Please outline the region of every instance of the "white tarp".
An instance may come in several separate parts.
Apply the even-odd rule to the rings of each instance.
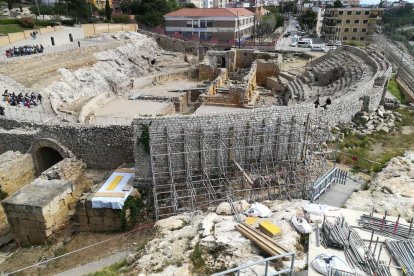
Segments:
[[[325,254],[319,254],[311,263],[314,269],[321,274],[325,275],[329,275],[330,269],[334,269],[346,272],[352,273],[356,272],[347,264],[347,262],[336,256],[329,256]]]
[[[128,183],[133,180],[134,173],[114,172],[112,174],[98,191],[96,194],[108,194],[108,195],[116,193],[122,193],[126,194],[122,197],[116,197],[104,196],[106,197],[98,196],[94,196],[92,199],[92,208],[105,208],[118,209],[122,209],[125,202],[127,198],[132,191],[133,186]],[[114,180],[115,182],[117,178],[121,177],[120,181],[117,184],[112,190],[110,187]]]

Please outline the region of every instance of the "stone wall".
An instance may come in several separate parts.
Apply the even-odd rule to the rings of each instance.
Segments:
[[[79,225],[79,232],[108,232],[117,231],[121,230],[122,225],[121,218],[121,211],[123,210],[104,208],[92,208],[92,202],[93,194],[90,194],[78,201],[76,205],[76,213],[74,219]]]
[[[22,154],[19,152],[15,152],[9,151],[0,155],[0,190],[10,195],[31,182],[35,179],[35,173],[33,161],[31,154]],[[7,232],[9,228],[4,210],[0,203],[0,237]]]
[[[13,230],[16,234],[21,245],[45,244],[51,235],[68,221],[74,212],[75,204],[78,198],[85,190],[91,186],[93,180],[82,176],[86,167],[84,163],[78,160],[72,158],[63,160],[44,172],[41,176],[6,199],[2,203],[7,216],[8,221]]]
[[[277,76],[280,71],[280,69],[277,63],[273,60],[267,61],[260,59],[261,60],[257,60],[257,64],[256,79],[257,84],[263,86],[266,84],[266,78],[274,76]]]
[[[124,163],[133,163],[133,157],[132,128],[130,125],[126,126],[116,125],[106,126],[60,123],[42,124],[17,121],[6,118],[0,117],[0,154],[10,150],[26,153],[37,140],[44,138],[50,138],[58,141],[67,148],[79,159],[81,159],[91,168],[113,169]]]

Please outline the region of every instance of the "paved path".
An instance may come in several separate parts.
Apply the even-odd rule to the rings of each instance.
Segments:
[[[85,264],[69,270],[68,270],[55,275],[59,276],[78,276],[93,273],[111,265],[121,261],[125,259],[125,258],[131,253],[127,251],[125,252],[119,252],[112,255],[90,263]]]
[[[342,207],[346,201],[354,191],[360,188],[360,182],[357,181],[348,177],[345,185],[336,183],[333,184],[314,202],[319,204],[323,204],[335,207]]]

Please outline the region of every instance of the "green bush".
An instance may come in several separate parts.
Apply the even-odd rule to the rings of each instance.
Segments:
[[[126,24],[129,23],[129,16],[127,15],[113,15],[112,18],[113,22],[116,23],[122,23]]]
[[[35,21],[34,24],[37,27],[44,27],[51,26],[53,27],[59,24],[54,21]]]
[[[20,20],[18,19],[0,19],[0,25],[16,24],[20,24]]]
[[[347,44],[351,46],[358,47],[365,47],[365,46],[364,42],[353,40],[350,41],[349,40]]]
[[[61,24],[64,25],[69,26],[73,26],[75,24],[75,20],[61,20]]]

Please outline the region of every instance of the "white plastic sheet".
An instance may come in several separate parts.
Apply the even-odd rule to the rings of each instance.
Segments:
[[[312,226],[303,218],[298,219],[296,215],[294,215],[291,219],[291,221],[294,226],[296,230],[302,234],[312,233]]]
[[[128,173],[114,172],[107,180],[104,184],[98,191],[97,193],[106,193],[121,192],[125,194],[123,197],[104,197],[94,196],[92,199],[92,208],[105,208],[118,209],[122,209],[125,202],[127,198],[132,191],[132,185],[129,185],[129,182],[133,180],[134,173]],[[114,189],[108,190],[108,188],[112,182],[117,176],[122,176],[122,178],[119,182]]]
[[[311,262],[312,266],[315,270],[321,274],[326,275],[328,275],[331,269],[335,269],[351,273],[355,272],[345,261],[338,257],[334,255],[333,256],[329,256],[325,254],[320,254]]]
[[[246,211],[245,210],[245,215],[252,217],[260,217],[264,218],[265,217],[269,217],[271,214],[271,210],[266,206],[262,204],[258,203],[253,203],[250,208]]]

